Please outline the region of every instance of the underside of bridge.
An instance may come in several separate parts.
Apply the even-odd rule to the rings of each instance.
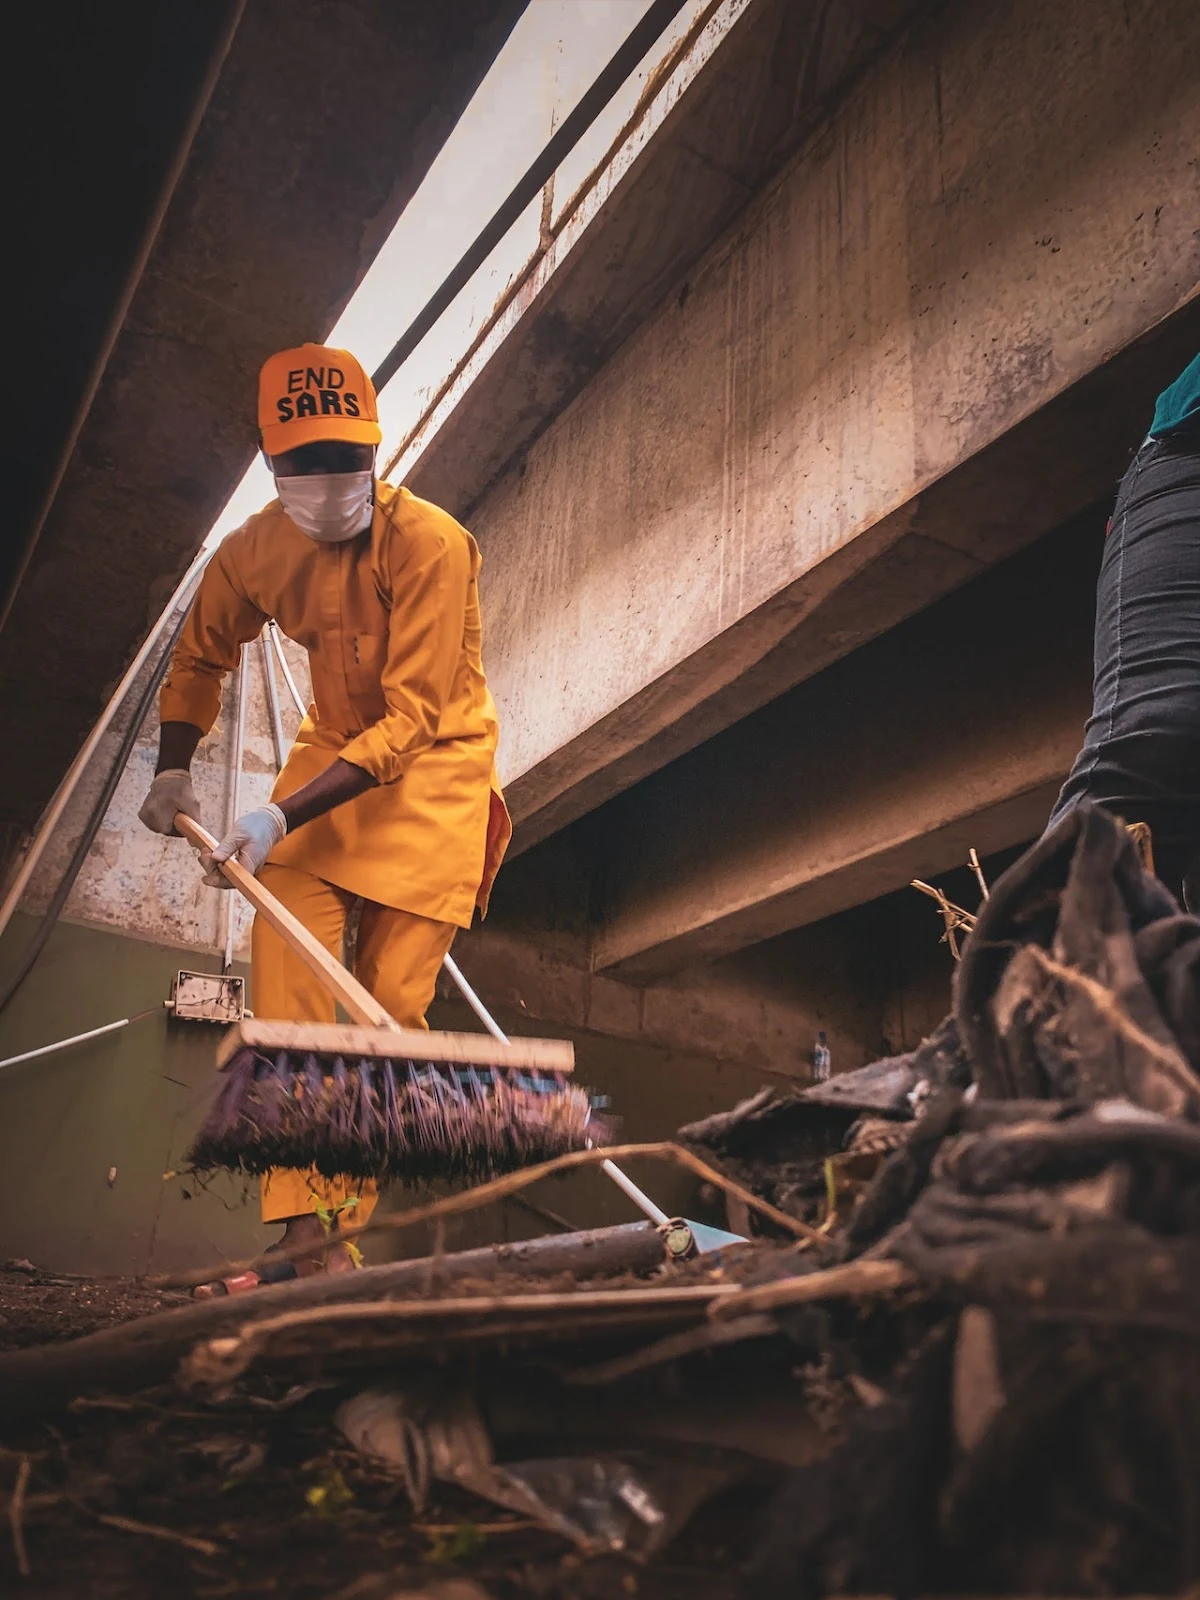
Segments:
[[[819,1029],[841,1070],[915,1043],[945,1013],[952,963],[936,908],[907,885],[930,878],[970,909],[980,893],[965,860],[974,847],[991,877],[1039,833],[1078,746],[1090,702],[1092,599],[1112,495],[1163,389],[1199,347],[1200,12],[1190,0],[1015,0],[985,8],[959,0],[719,0],[651,83],[611,153],[544,232],[540,249],[398,457],[394,475],[466,521],[482,545],[486,664],[502,718],[501,770],[517,831],[487,922],[455,945],[460,964],[510,1028],[573,1036],[584,1075],[615,1099],[631,1136],[659,1136],[772,1080],[806,1077]],[[266,349],[329,327],[520,7],[414,7],[414,30],[390,28],[397,7],[352,6],[337,68],[425,91],[356,94],[355,119],[306,54],[330,24],[325,8],[258,1],[226,42],[212,8],[210,55],[227,50],[140,281],[0,637],[0,677],[16,740],[31,762],[0,779],[0,814],[15,831],[31,823],[246,459],[225,394],[244,396]],[[61,954],[12,1009],[14,1050],[39,1034],[38,1009],[89,938],[104,972],[131,934],[165,967],[214,959],[216,915],[133,821],[155,734],[148,729],[72,901]],[[201,793],[220,806],[228,748],[218,733],[200,751]],[[36,1089],[13,1086],[14,1124],[52,1126]],[[619,1203],[582,1184],[579,1221],[624,1218]],[[44,904],[71,841],[50,850],[26,909]],[[267,723],[255,714],[247,748],[268,771]],[[187,1254],[191,1233],[139,1227]],[[84,1134],[52,1124],[64,1160]],[[466,1025],[462,1009],[443,996],[442,1025]],[[287,151],[287,183],[267,182]],[[133,909],[129,885],[154,882]]]
[[[21,752],[0,771],[0,863],[41,810],[253,455],[244,423],[261,360],[276,348],[326,336],[522,12],[526,0],[461,0],[450,8],[413,0],[213,0],[200,7],[131,0],[119,7],[78,7],[68,22],[53,8],[28,8],[22,19],[24,59],[38,68],[13,74],[6,96],[14,122],[35,145],[9,144],[8,214],[20,231],[21,249],[8,252],[17,371],[28,375],[4,428],[9,511],[0,571],[0,685],[9,749]]]
[[[505,713],[504,771],[521,854],[502,880],[491,925],[471,937],[530,1005],[548,946],[530,906],[558,908],[561,948],[589,977],[562,1013],[620,1015],[628,1032],[722,1042],[726,1052],[803,1072],[819,1026],[835,1038],[835,1065],[909,1045],[944,1012],[951,962],[936,909],[907,887],[914,877],[955,883],[969,908],[980,894],[964,863],[974,847],[992,872],[1039,834],[1080,742],[1089,703],[1094,589],[1112,495],[1163,389],[1199,348],[1200,82],[1188,59],[1200,48],[1200,17],[1186,3],[1150,10],[1102,0],[1083,15],[1067,4],[800,7],[762,0],[741,10],[718,51],[670,107],[638,163],[596,200],[588,229],[545,264],[496,345],[431,420],[407,479],[469,519],[484,549],[492,682]]]

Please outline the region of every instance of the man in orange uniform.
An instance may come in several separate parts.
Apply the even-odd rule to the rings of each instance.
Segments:
[[[482,910],[512,830],[494,771],[498,719],[482,668],[477,547],[470,534],[439,508],[373,476],[380,435],[373,384],[354,357],[344,350],[309,344],[270,357],[261,371],[258,410],[261,447],[275,478],[278,498],[221,543],[205,572],[162,688],[160,752],[155,780],[139,815],[150,829],[172,834],[177,811],[200,818],[189,769],[196,746],[217,720],[223,678],[270,617],[308,652],[314,697],[268,804],[241,817],[205,863],[207,883],[228,888],[215,863],[236,856],[340,959],[347,912],[361,899],[355,973],[403,1027],[422,1028],[443,958],[477,906]],[[308,1172],[276,1170],[262,1180],[262,1219],[286,1223],[283,1243],[324,1242],[318,1206],[363,1222],[376,1202],[373,1184],[348,1188]],[[322,985],[260,917],[252,934],[252,981],[256,1015],[300,1021],[334,1021],[334,1004]],[[328,1251],[331,1269],[347,1264],[344,1251]]]

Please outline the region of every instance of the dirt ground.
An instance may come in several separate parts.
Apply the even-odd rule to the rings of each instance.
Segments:
[[[115,1278],[96,1280],[40,1272],[32,1263],[11,1261],[0,1266],[0,1350],[81,1337],[98,1329],[188,1301],[186,1294],[153,1290],[133,1280]]]
[[[0,1592],[56,1600],[154,1600],[161,1597],[294,1596],[299,1600],[398,1600],[399,1596],[428,1595],[431,1600],[511,1600],[526,1595],[552,1600],[684,1600],[731,1600],[762,1492],[743,1485],[707,1505],[649,1567],[616,1558],[582,1560],[567,1543],[474,1496],[435,1483],[423,1514],[414,1517],[399,1480],[350,1448],[332,1420],[337,1390],[285,1395],[262,1386],[218,1400],[197,1400],[172,1389],[75,1403],[68,1415],[6,1435],[0,1445]],[[0,1348],[71,1338],[183,1300],[123,1280],[85,1281],[18,1269],[0,1271]],[[23,1505],[14,1519],[13,1492],[24,1476]],[[20,1577],[17,1546],[23,1542],[30,1576]]]

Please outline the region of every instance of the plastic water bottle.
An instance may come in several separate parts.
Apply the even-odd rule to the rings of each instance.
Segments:
[[[827,1082],[831,1074],[831,1053],[825,1031],[819,1030],[816,1044],[813,1049],[811,1057],[814,1082],[819,1083]]]

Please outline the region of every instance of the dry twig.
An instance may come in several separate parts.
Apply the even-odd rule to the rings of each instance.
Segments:
[[[646,1369],[702,1351],[758,1337],[768,1337],[779,1331],[778,1323],[770,1315],[744,1316],[731,1323],[710,1323],[661,1338],[630,1353],[591,1365],[573,1369],[566,1374],[564,1380],[569,1386],[588,1387],[606,1384]]]
[[[623,1160],[638,1157],[672,1161],[727,1192],[804,1243],[828,1244],[828,1238],[815,1228],[769,1204],[686,1149],[668,1140],[652,1143],[611,1146],[573,1152],[490,1181],[409,1211],[377,1215],[361,1226],[339,1230],[338,1239],[345,1243],[380,1231],[405,1229],[452,1215],[468,1212],[513,1194],[555,1173],[598,1164],[608,1159]],[[270,1264],[298,1258],[311,1252],[311,1245],[303,1244],[276,1250],[239,1263],[220,1263],[195,1271],[148,1279],[155,1288],[185,1288]]]
[[[960,952],[957,941],[957,932],[962,931],[968,933],[974,929],[976,918],[953,902],[939,889],[921,880],[910,880],[911,886],[935,900],[941,910],[945,926],[944,941],[948,943],[953,957],[956,961],[960,959]]]
[[[1150,827],[1144,822],[1137,821],[1124,824],[1134,843],[1143,869],[1152,877],[1155,873],[1152,833]]]
[[[509,1521],[477,1522],[469,1524],[477,1534],[487,1536],[532,1530],[542,1526],[531,1519],[519,1519]],[[412,1522],[412,1530],[428,1536],[451,1536],[458,1532],[462,1524],[433,1523],[424,1523]]]
[[[28,1484],[31,1472],[31,1462],[29,1456],[23,1455],[19,1464],[16,1482],[9,1506],[9,1516],[16,1563],[19,1574],[27,1579],[31,1574],[24,1534],[23,1522]]]
[[[466,1323],[475,1337],[494,1337],[495,1325],[485,1326],[486,1317],[543,1317],[562,1312],[626,1312],[633,1308],[673,1311],[703,1310],[715,1300],[740,1293],[733,1285],[716,1284],[654,1289],[628,1289],[518,1295],[476,1296],[456,1299],[338,1303],[301,1310],[246,1324],[238,1335],[217,1337],[198,1344],[182,1368],[188,1381],[221,1387],[240,1377],[275,1336],[310,1327],[329,1331],[342,1324],[370,1326]],[[448,1341],[453,1329],[441,1328],[439,1337]]]
[[[1086,994],[1106,1021],[1128,1041],[1144,1051],[1165,1068],[1176,1083],[1191,1095],[1200,1096],[1200,1079],[1191,1069],[1179,1051],[1173,1050],[1156,1040],[1135,1022],[1109,989],[1088,975],[1053,958],[1041,946],[1031,943],[1021,946],[1046,974],[1077,988]]]
[[[968,857],[969,863],[978,883],[984,902],[990,898],[990,893],[981,865],[977,851],[974,846],[970,848]]]
[[[521,1194],[515,1194],[508,1197],[511,1204],[549,1224],[560,1232],[569,1233],[579,1231],[576,1226],[560,1214],[529,1199]]]
[[[174,1530],[112,1514],[96,1513],[97,1520],[101,1523],[119,1530],[176,1543],[207,1556],[214,1557],[221,1554],[221,1547],[212,1541],[179,1533]]]
[[[23,1508],[26,1518],[31,1514],[61,1503],[65,1497],[61,1494],[52,1492],[25,1494],[23,1502]],[[7,1513],[12,1501],[12,1494],[7,1494],[0,1498],[0,1508]]]
[[[737,1317],[820,1300],[882,1295],[914,1285],[917,1281],[909,1269],[898,1261],[884,1259],[876,1261],[858,1260],[802,1276],[783,1279],[774,1283],[737,1291],[713,1302],[709,1307],[708,1316],[716,1322]]]

